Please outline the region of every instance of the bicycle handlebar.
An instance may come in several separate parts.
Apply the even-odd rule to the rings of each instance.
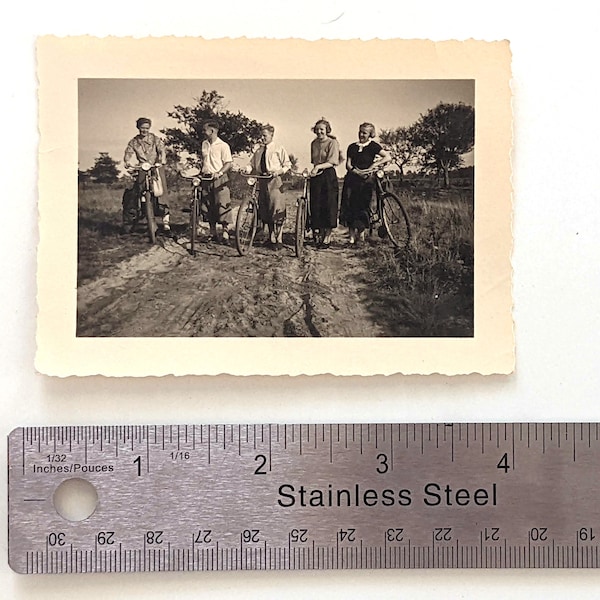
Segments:
[[[141,170],[145,171],[149,171],[152,168],[158,168],[164,165],[161,164],[163,163],[157,163],[153,164],[146,162],[145,162],[138,165],[126,167],[127,172],[138,172]]]
[[[239,173],[239,174],[246,178],[265,179],[271,179],[275,176],[271,174],[267,175],[258,175],[250,173],[240,172]]]
[[[202,181],[210,181],[214,180],[214,176],[213,174],[207,175],[203,175],[199,174],[195,175],[191,175],[191,176],[180,173],[180,174],[182,178],[191,180],[198,179]]]

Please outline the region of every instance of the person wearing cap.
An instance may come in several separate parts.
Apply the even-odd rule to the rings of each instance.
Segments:
[[[167,187],[163,165],[166,164],[166,153],[164,141],[159,137],[150,132],[151,120],[145,117],[141,117],[135,122],[139,133],[129,141],[124,154],[124,167],[133,169],[142,163],[147,162],[153,165],[160,165],[157,169],[163,188],[163,197],[166,197]],[[132,232],[137,216],[137,199],[141,192],[141,186],[144,181],[144,173],[140,170],[137,178],[132,189],[125,190],[123,197],[123,225]],[[160,202],[155,198],[154,213],[162,217],[163,231],[170,232],[170,218],[168,205]]]
[[[261,144],[252,157],[251,161],[252,173],[265,176],[271,175],[271,179],[259,179],[259,219],[268,226],[269,238],[266,243],[278,251],[282,246],[283,224],[286,217],[285,199],[282,192],[282,183],[281,176],[291,169],[291,162],[285,149],[279,144],[273,142],[274,127],[266,124],[261,130]]]
[[[204,220],[209,222],[211,239],[217,242],[217,225],[222,224],[222,243],[228,243],[230,237],[229,228],[233,221],[230,192],[228,184],[229,180],[227,173],[231,169],[233,162],[230,146],[218,136],[219,130],[219,124],[214,120],[209,120],[203,123],[202,130],[205,138],[202,144],[202,176],[212,176],[212,180],[202,182],[201,210]]]

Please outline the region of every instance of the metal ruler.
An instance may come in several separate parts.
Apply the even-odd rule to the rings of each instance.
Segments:
[[[323,424],[91,426],[19,428],[9,434],[9,564],[18,573],[58,573],[237,570],[599,567],[600,527],[600,447],[598,423],[428,423],[422,424]],[[73,483],[92,490],[92,505],[79,516],[67,515],[57,497]],[[66,503],[81,501],[76,495]]]

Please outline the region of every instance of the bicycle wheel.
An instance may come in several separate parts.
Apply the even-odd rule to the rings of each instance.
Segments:
[[[195,256],[196,250],[197,233],[198,221],[198,201],[197,194],[198,193],[194,192],[191,208],[190,217],[190,252],[192,256]]]
[[[405,210],[399,198],[393,193],[385,193],[381,199],[384,227],[392,243],[398,248],[404,248],[408,246],[411,236],[410,224]]]
[[[258,221],[257,214],[257,207],[255,203],[252,199],[244,199],[239,208],[236,220],[236,226],[235,230],[236,238],[236,247],[240,256],[245,255],[251,247],[256,233]]]
[[[306,198],[303,197],[298,199],[295,227],[295,251],[296,257],[300,258],[302,256],[304,248],[304,242],[306,231]]]
[[[156,240],[156,227],[154,211],[152,197],[150,192],[144,192],[145,205],[148,233],[149,240],[151,244],[154,244]]]

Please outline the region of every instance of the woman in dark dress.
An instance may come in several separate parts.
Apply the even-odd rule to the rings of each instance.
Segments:
[[[311,161],[313,165],[310,182],[310,194],[311,224],[316,245],[320,248],[329,248],[331,239],[331,230],[337,227],[339,186],[335,167],[340,163],[340,152],[338,140],[331,134],[331,124],[322,117],[313,128],[316,137],[311,144]]]
[[[371,123],[364,123],[359,126],[358,142],[354,142],[348,147],[346,165],[347,173],[344,180],[340,219],[341,223],[349,228],[349,240],[351,245],[355,244],[358,239],[364,239],[364,230],[368,228],[370,223],[370,209],[374,188],[373,175],[369,173],[375,163],[382,165],[388,163],[391,159],[389,153],[379,144],[373,140],[375,136],[375,126]]]

